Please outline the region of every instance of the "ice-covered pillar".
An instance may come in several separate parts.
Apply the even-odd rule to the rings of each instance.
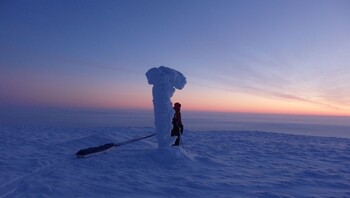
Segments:
[[[177,71],[173,69],[163,66],[157,68],[156,67],[149,69],[146,74],[147,79],[149,84],[153,85],[152,93],[153,97],[154,113],[155,118],[156,134],[158,144],[158,148],[162,148],[167,147],[171,144],[172,140],[170,136],[171,126],[171,120],[174,112],[172,107],[172,103],[170,99],[175,91],[175,88],[180,90],[184,87],[186,83],[186,79],[184,75]]]

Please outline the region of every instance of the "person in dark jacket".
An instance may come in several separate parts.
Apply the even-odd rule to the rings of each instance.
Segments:
[[[182,135],[183,131],[183,125],[181,119],[181,115],[180,111],[181,109],[181,104],[179,103],[175,103],[173,108],[175,111],[174,115],[172,120],[173,128],[171,132],[171,136],[177,136],[177,137],[174,144],[171,146],[178,146],[180,143],[180,136]]]

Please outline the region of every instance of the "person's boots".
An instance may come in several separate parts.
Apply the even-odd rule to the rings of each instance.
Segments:
[[[172,146],[179,146],[180,140],[179,136],[178,136],[175,142]]]

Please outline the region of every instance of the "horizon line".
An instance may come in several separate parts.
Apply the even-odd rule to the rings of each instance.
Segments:
[[[65,106],[6,106],[0,107],[0,112],[7,111],[5,112],[12,111],[43,111],[47,110],[70,111],[98,111],[103,112],[103,111],[107,112],[128,111],[153,111],[153,108],[141,108],[135,107],[137,108],[127,107],[115,107],[111,108],[103,107],[87,107]],[[299,113],[277,112],[260,112],[242,111],[238,111],[206,110],[202,110],[187,108],[189,109],[182,109],[182,112],[201,113],[207,113],[240,114],[244,114],[267,115],[273,115],[296,116],[314,116],[337,117],[349,117],[350,119],[350,115],[342,114],[327,114],[305,113]]]

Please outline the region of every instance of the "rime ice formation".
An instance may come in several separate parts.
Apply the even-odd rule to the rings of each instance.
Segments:
[[[170,99],[175,91],[175,88],[180,90],[184,87],[186,83],[186,79],[184,75],[177,71],[173,69],[163,66],[157,68],[156,67],[149,69],[146,74],[147,79],[149,84],[153,85],[153,89],[152,89],[154,110],[156,131],[156,135],[158,144],[158,148],[163,148],[169,146],[172,141],[170,136],[171,126],[171,120],[173,113],[172,103]]]

